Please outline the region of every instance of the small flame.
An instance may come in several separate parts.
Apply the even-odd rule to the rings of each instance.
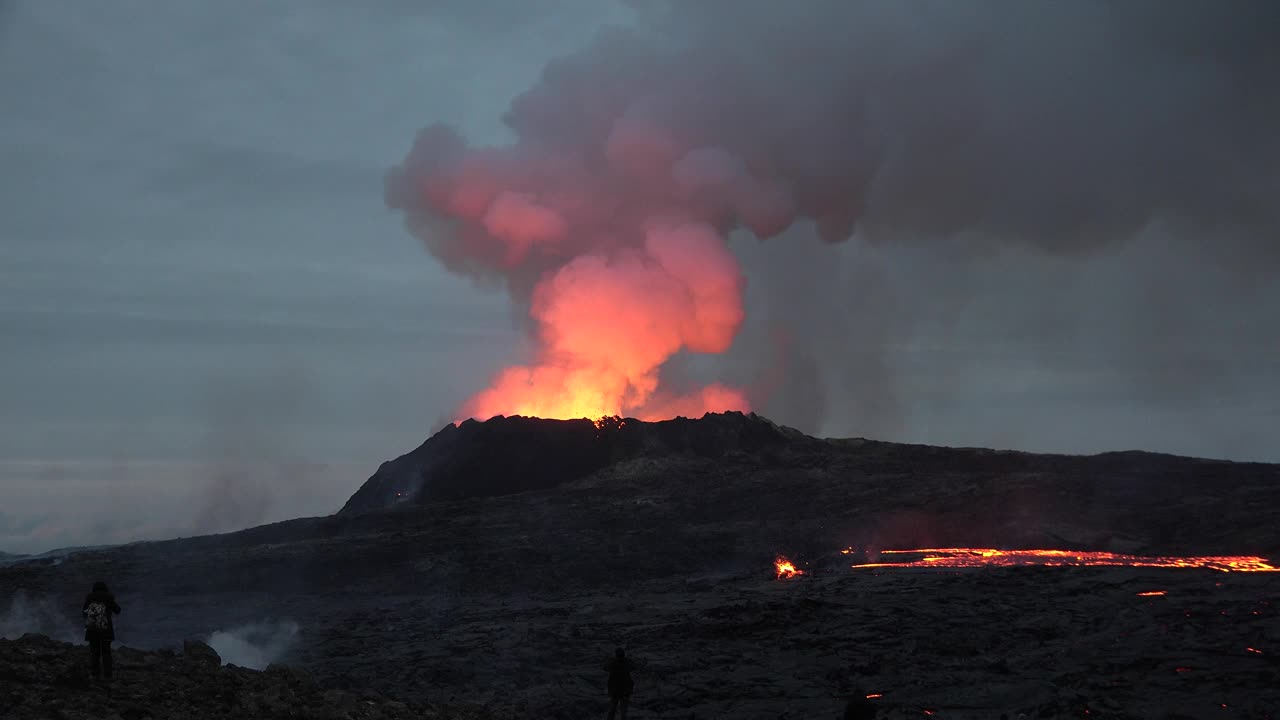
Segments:
[[[1155,590],[1153,591],[1148,591],[1136,593],[1138,597],[1146,597],[1165,596],[1168,592],[1164,590]]]
[[[775,566],[777,578],[790,578],[804,574],[804,571],[796,568],[792,562],[783,556],[778,556],[775,560]]]
[[[883,697],[883,693],[871,693],[864,696],[868,699],[877,699]]]
[[[1264,653],[1260,650],[1252,647],[1247,647],[1246,650],[1251,653],[1254,654],[1262,655]]]

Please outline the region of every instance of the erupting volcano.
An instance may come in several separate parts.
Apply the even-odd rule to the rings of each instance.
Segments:
[[[649,420],[750,408],[743,391],[715,383],[682,395],[660,390],[660,367],[677,352],[722,353],[730,347],[743,320],[743,275],[726,245],[726,233],[749,213],[759,234],[773,233],[789,224],[792,212],[785,193],[752,175],[742,159],[720,148],[698,148],[676,141],[671,129],[624,112],[601,130],[591,155],[558,147],[522,116],[543,101],[536,90],[515,104],[513,126],[521,140],[509,148],[469,149],[453,130],[437,126],[421,131],[405,163],[391,172],[387,182],[388,203],[408,211],[411,226],[421,227],[431,249],[450,267],[478,274],[500,273],[519,302],[527,303],[536,349],[533,362],[509,367],[497,374],[490,386],[466,401],[458,414],[482,419],[501,414],[565,419],[623,416]]]
[[[594,48],[551,62],[537,84],[514,100],[503,119],[515,138],[506,146],[475,147],[449,126],[432,125],[419,132],[406,158],[385,177],[387,206],[405,212],[407,226],[449,270],[479,279],[500,280],[530,321],[531,358],[499,371],[488,386],[465,401],[456,416],[483,419],[502,414],[562,419],[620,416],[651,420],[751,408],[745,390],[716,383],[690,389],[662,380],[663,365],[680,352],[719,354],[729,350],[744,320],[744,274],[728,246],[729,233],[741,227],[761,239],[776,236],[803,218],[811,221],[825,240],[842,241],[852,233],[861,179],[851,170],[822,168],[826,150],[808,142],[810,136],[761,121],[752,124],[749,110],[760,102],[757,75],[742,68],[726,73],[709,67],[691,74],[702,48],[660,48],[627,31],[605,33]],[[835,113],[814,124],[829,132],[842,125]],[[756,62],[750,55],[729,62]]]
[[[1134,106],[1115,101],[1129,91],[1099,91],[1094,85],[1152,64],[1122,61],[1115,72],[1097,70],[1097,53],[1072,51],[1046,60],[1019,44],[1024,27],[1090,27],[1085,37],[1125,38],[1147,49],[1152,25],[1139,14],[1105,12],[1096,22],[1082,22],[1084,10],[1069,2],[1055,23],[1008,19],[1019,30],[989,32],[965,4],[930,6],[943,20],[921,23],[916,10],[835,1],[803,13],[782,12],[778,3],[632,3],[636,23],[606,28],[591,43],[549,61],[532,86],[514,98],[501,118],[506,136],[478,145],[450,126],[433,123],[419,132],[404,160],[385,175],[384,198],[447,270],[490,285],[502,285],[527,321],[528,351],[455,409],[455,419],[516,415],[563,419],[620,415],[647,421],[758,407],[799,354],[803,307],[787,308],[783,297],[762,300],[776,316],[768,350],[780,356],[773,368],[701,367],[697,378],[668,362],[682,353],[720,355],[730,350],[744,327],[746,275],[729,245],[748,235],[788,243],[809,239],[930,244],[953,252],[1000,243],[1063,254],[1126,242],[1150,226],[1196,229],[1257,228],[1258,239],[1275,237],[1275,204],[1265,193],[1229,192],[1187,179],[1237,177],[1249,187],[1272,187],[1273,155],[1249,147],[1249,132],[1261,149],[1271,142],[1271,121],[1242,121],[1218,93],[1240,92],[1240,107],[1254,107],[1258,95],[1245,89],[1270,80],[1270,73],[1244,83],[1239,68],[1206,67],[1184,96],[1175,82]],[[964,43],[886,42],[909,26],[925,34],[945,27],[984,50],[963,51]],[[1212,138],[1233,138],[1231,146],[1187,147],[1170,173],[1169,148]],[[1182,42],[1155,40],[1148,49],[1159,57]],[[830,277],[811,281],[839,301]],[[878,351],[876,338],[859,338],[866,352]],[[748,388],[703,381],[723,377]],[[1092,28],[1114,23],[1117,29],[1101,35]]]

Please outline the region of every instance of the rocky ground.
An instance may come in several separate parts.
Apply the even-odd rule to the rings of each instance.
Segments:
[[[1280,704],[1275,660],[1280,656],[1280,574],[1120,568],[1014,568],[955,571],[850,569],[840,547],[951,545],[1091,549],[1144,554],[1280,554],[1280,468],[1130,453],[1078,458],[789,437],[755,452],[734,443],[768,428],[750,426],[745,434],[714,424],[711,443],[700,438],[632,436],[627,457],[560,485],[504,495],[466,497],[391,503],[386,509],[287,522],[226,535],[83,551],[55,560],[28,559],[0,566],[0,601],[17,590],[49,604],[41,632],[66,635],[90,582],[108,580],[125,608],[117,629],[124,645],[174,649],[181,640],[264,620],[295,621],[301,630],[279,659],[305,671],[322,688],[438,707],[464,703],[497,717],[582,718],[605,713],[603,660],[619,644],[642,662],[632,718],[836,718],[849,694],[880,694],[881,717],[1009,718],[1268,718]],[[364,490],[362,503],[372,503],[402,482],[389,463]],[[487,454],[483,445],[445,465],[458,483]],[[793,558],[807,573],[790,581],[775,579],[772,564],[777,552]]]
[[[655,580],[620,591],[548,591],[519,595],[475,593],[443,599],[431,595],[286,601],[281,611],[314,613],[304,640],[288,660],[303,670],[215,668],[174,653],[118,649],[116,679],[111,689],[87,683],[83,648],[34,637],[0,644],[0,717],[10,718],[347,717],[495,717],[582,718],[604,712],[602,662],[614,645],[624,645],[640,663],[632,718],[837,718],[845,697],[879,693],[880,718],[1014,718],[1271,718],[1280,704],[1280,579],[1274,575],[1120,568],[1007,568],[957,571],[829,569],[782,581],[765,575],[720,574]]]
[[[1228,575],[1207,571],[1047,568],[1018,568],[987,571],[838,571],[786,580],[739,576],[689,577],[616,592],[532,595],[503,605],[497,597],[476,596],[459,602],[439,628],[399,636],[373,629],[412,611],[412,603],[390,604],[351,623],[332,642],[353,649],[376,638],[391,652],[407,658],[395,683],[449,693],[461,691],[488,699],[517,699],[544,717],[582,717],[601,708],[602,659],[616,642],[646,664],[637,678],[636,718],[836,718],[843,698],[856,694],[880,694],[881,717],[997,718],[1001,715],[1061,718],[1265,718],[1280,705],[1280,615],[1280,577]],[[1166,596],[1138,596],[1155,589]]]
[[[0,639],[0,716],[8,720],[133,720],[157,719],[224,720],[228,718],[314,718],[318,720],[386,720],[431,719],[482,720],[490,716],[476,709],[428,707],[390,700],[375,692],[357,694],[318,685],[304,670],[273,664],[263,672],[222,664],[216,653],[205,644],[187,641],[180,655],[168,649],[151,653],[123,646],[114,650],[115,674],[110,682],[89,677],[85,646],[58,642],[42,635],[29,634],[13,641]]]

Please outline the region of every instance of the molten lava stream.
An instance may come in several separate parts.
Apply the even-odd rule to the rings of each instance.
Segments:
[[[1093,551],[1077,551],[1044,549],[1002,550],[987,548],[925,548],[900,550],[882,550],[877,553],[882,556],[922,556],[914,559],[852,564],[854,569],[873,568],[953,568],[1002,567],[1030,565],[1049,566],[1088,566],[1210,569],[1225,572],[1272,572],[1280,570],[1266,558],[1255,556],[1145,556]],[[841,553],[850,554],[858,551],[847,547]]]

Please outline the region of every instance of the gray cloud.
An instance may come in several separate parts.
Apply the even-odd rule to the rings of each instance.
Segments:
[[[331,511],[383,460],[421,442],[441,411],[462,398],[461,385],[483,382],[517,343],[506,306],[427,264],[381,203],[381,174],[425,112],[436,112],[481,134],[498,131],[501,100],[534,77],[544,59],[585,39],[608,9],[581,2],[542,13],[504,14],[502,31],[487,27],[466,3],[357,8],[341,2],[286,2],[247,10],[192,2],[123,2],[107,4],[3,3],[0,21],[0,156],[0,366],[0,491],[8,514],[0,549],[44,550],[57,544],[115,542],[251,521],[234,498],[270,487],[268,519]],[[283,408],[271,392],[236,391],[275,383],[283,367],[309,379],[304,392]],[[249,428],[275,422],[257,446],[211,441],[231,422]],[[210,412],[209,394],[223,392],[235,406]],[[430,98],[403,93],[409,83],[430,91]]]
[[[886,240],[951,238],[965,233],[1060,251],[1125,240],[1157,218],[1187,223],[1190,230],[1233,231],[1269,254],[1280,215],[1275,203],[1280,105],[1270,82],[1280,64],[1276,38],[1280,15],[1273,3],[1255,2],[1219,7],[1197,2],[965,3],[814,3],[798,14],[767,2],[710,2],[691,7],[681,3],[639,4],[641,8],[666,7],[654,21],[659,39],[674,35],[690,48],[667,61],[682,67],[674,92],[656,74],[640,79],[641,94],[655,93],[681,129],[759,159],[765,174],[789,181],[800,203],[835,240],[857,232]],[[618,72],[607,50],[583,61]]]

